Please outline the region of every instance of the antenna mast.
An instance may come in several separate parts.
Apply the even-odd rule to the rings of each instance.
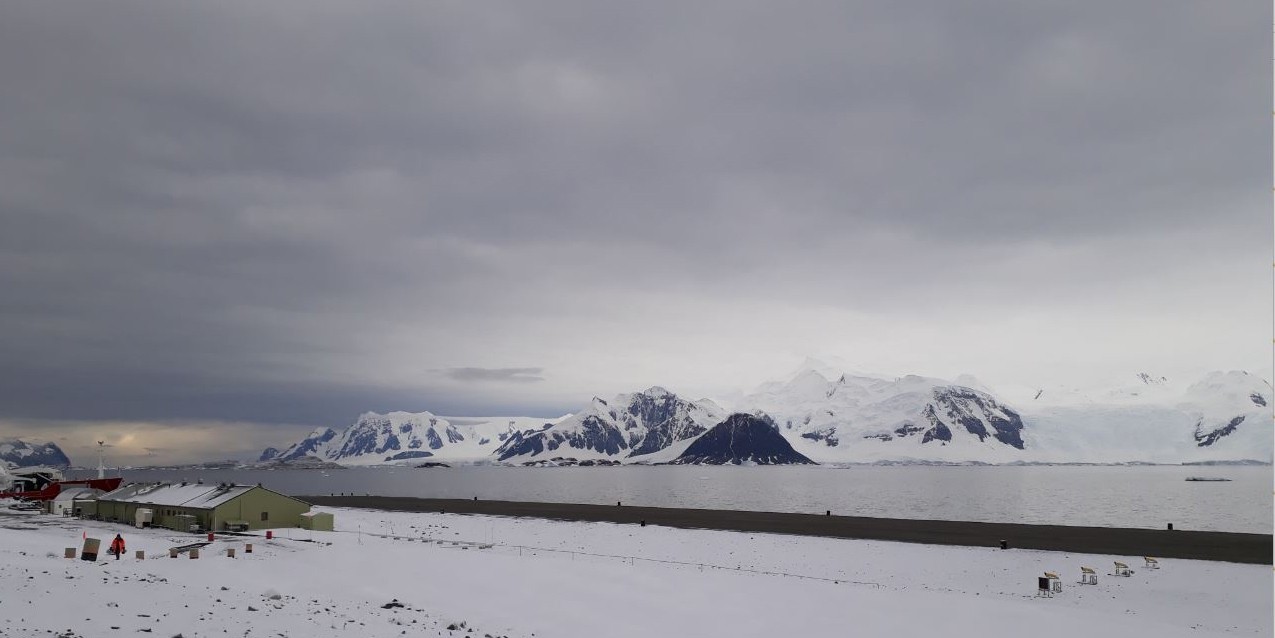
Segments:
[[[104,453],[104,441],[99,440],[98,443],[99,456],[98,473],[98,478],[101,479],[105,478]]]

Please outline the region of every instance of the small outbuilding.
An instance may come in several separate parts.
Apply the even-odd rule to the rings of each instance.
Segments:
[[[86,487],[71,487],[60,491],[53,499],[45,502],[46,513],[62,516],[79,516],[84,514],[83,510],[86,502],[91,502],[104,492]]]
[[[138,521],[138,509],[151,511],[149,523],[154,526],[183,531],[239,531],[300,526],[302,514],[309,512],[311,504],[263,487],[227,484],[183,483],[133,483],[101,496],[97,500],[96,515],[103,520],[133,524]]]
[[[315,531],[334,531],[334,515],[328,512],[318,512],[312,511],[300,515],[300,528]]]
[[[74,498],[72,502],[72,511],[74,516],[89,518],[95,518],[97,509],[97,498],[103,493],[95,490],[93,494]]]

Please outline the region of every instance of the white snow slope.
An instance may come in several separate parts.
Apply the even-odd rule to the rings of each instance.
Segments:
[[[1026,427],[1028,459],[1046,461],[1128,462],[1172,462],[1251,459],[1271,462],[1273,449],[1272,388],[1267,381],[1243,371],[1214,372],[1183,388],[1157,376],[1154,384],[1139,382],[1098,393],[1072,393],[1061,396],[1044,391],[1038,399],[1020,404]]]
[[[509,518],[335,509],[337,533],[282,530],[275,540],[221,537],[196,560],[167,558],[166,548],[198,538],[159,530],[138,530],[57,517],[0,515],[0,636],[124,636],[147,630],[153,636],[445,636],[630,637],[947,636],[953,638],[1117,636],[1271,636],[1272,583],[1269,566],[1164,559],[1159,570],[1141,570],[1142,558],[940,546]],[[92,563],[61,558],[61,548],[79,544],[82,531],[105,540],[122,531],[131,551],[142,548],[152,557]],[[1048,570],[1062,574],[1064,590],[1052,598],[1036,598],[1036,577]],[[1082,564],[1099,570],[1099,585],[1076,585]],[[1115,559],[1135,566],[1131,578],[1108,577]],[[245,539],[256,543],[254,554],[242,554]],[[405,608],[381,608],[396,598]],[[238,558],[227,558],[225,549],[237,548]]]

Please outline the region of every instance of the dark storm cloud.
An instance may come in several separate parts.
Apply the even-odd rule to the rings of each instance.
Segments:
[[[1269,263],[1269,7],[1159,1],[1110,3],[648,2],[620,6],[585,3],[15,3],[0,22],[0,225],[0,411],[25,418],[202,418],[338,424],[366,409],[428,409],[438,412],[560,411],[596,391],[565,381],[598,360],[626,370],[662,337],[644,315],[676,312],[687,297],[926,318],[1110,298],[1178,273],[1237,282],[1221,259]],[[539,371],[490,368],[513,357],[550,364],[564,385],[537,382],[535,394],[486,394],[452,381],[535,381]]]
[[[450,378],[459,381],[524,383],[534,383],[544,381],[542,374],[544,368],[491,368],[462,367],[460,368],[449,368],[443,372]]]

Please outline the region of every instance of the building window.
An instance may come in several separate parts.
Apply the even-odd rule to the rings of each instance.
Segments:
[[[261,512],[261,521],[264,521],[263,522],[268,520],[268,512]]]

